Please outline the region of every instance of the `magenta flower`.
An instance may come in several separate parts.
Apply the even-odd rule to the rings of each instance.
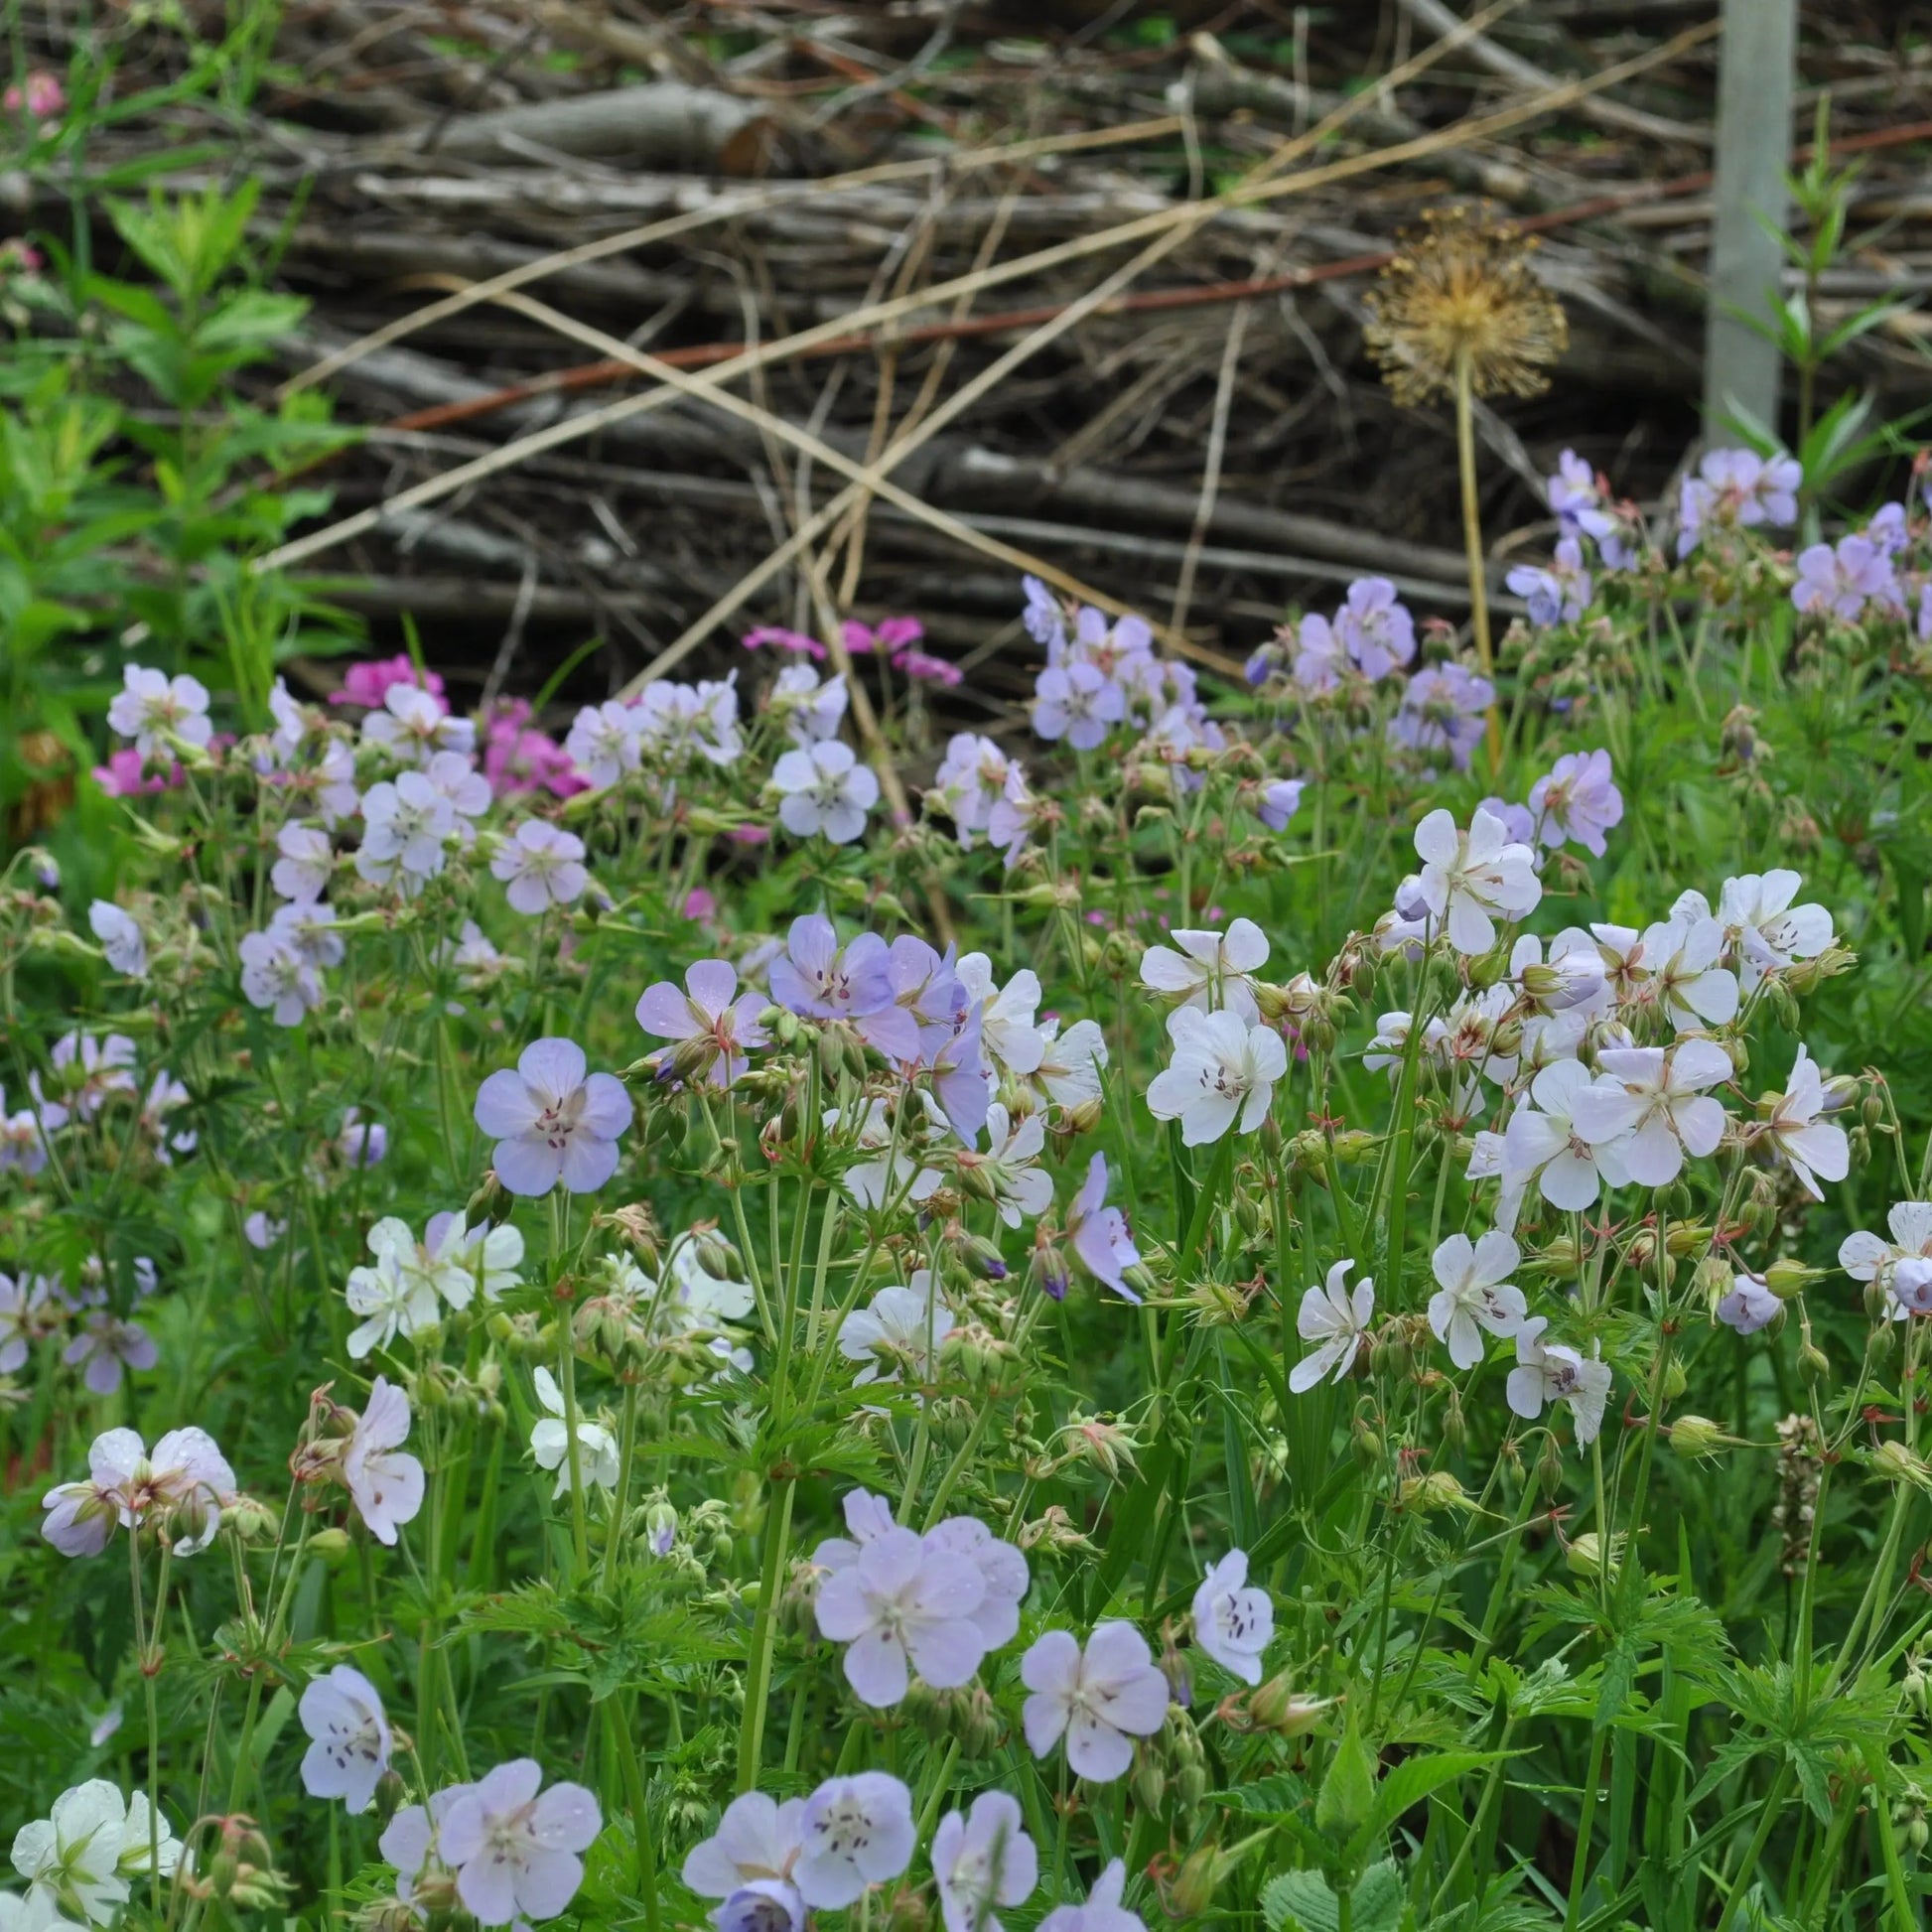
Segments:
[[[421,685],[439,699],[445,695],[444,682],[437,673],[427,672],[426,681],[419,678],[413,662],[406,652],[389,659],[360,661],[347,667],[342,688],[330,696],[330,703],[338,705],[350,704],[370,709],[382,706],[388,689],[393,685]]]
[[[826,647],[815,638],[781,626],[759,626],[747,633],[742,640],[743,646],[750,651],[766,646],[823,660],[828,656]]]
[[[548,1193],[560,1179],[569,1193],[591,1192],[603,1185],[615,1172],[620,1158],[617,1143],[631,1122],[631,1103],[621,1081],[607,1073],[588,1074],[585,1052],[567,1038],[547,1037],[533,1042],[521,1055],[515,1070],[497,1070],[482,1083],[473,1110],[478,1126],[496,1141],[491,1160],[499,1182],[511,1193],[534,1197]]]
[[[738,974],[728,962],[714,959],[695,962],[685,972],[683,990],[667,980],[653,984],[640,998],[635,1009],[636,1022],[645,1033],[681,1043],[676,1051],[663,1056],[681,1079],[704,1079],[717,1088],[730,1088],[747,1069],[746,1050],[768,1045],[768,1036],[757,1021],[767,1002],[754,991],[737,996]]]
[[[105,763],[92,768],[92,776],[109,796],[126,797],[181,788],[185,782],[184,770],[178,762],[171,762],[166,777],[148,772],[142,752],[128,746],[110,753]]]
[[[888,655],[902,648],[917,644],[924,638],[923,625],[918,620],[909,618],[887,618],[874,628],[850,619],[841,627],[846,648],[852,655],[873,654]]]
[[[909,678],[956,688],[963,682],[964,674],[958,665],[917,648],[907,647],[893,655],[892,664]]]

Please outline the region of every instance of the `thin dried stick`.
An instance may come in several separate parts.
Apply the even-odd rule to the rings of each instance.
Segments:
[[[1169,628],[1175,634],[1184,634],[1201,549],[1205,542],[1218,492],[1237,368],[1252,309],[1242,304],[1231,315],[1219,370],[1197,507],[1179,574]]]
[[[276,393],[281,398],[322,381],[366,354],[500,294],[566,270],[794,200],[915,178],[943,165],[965,170],[1086,148],[1127,144],[1175,132],[1179,117],[1164,116],[1115,128],[1045,137],[1024,143],[878,165],[832,177],[769,186],[722,198],[706,207],[655,221],[529,261],[394,321],[335,350],[282,384]]]

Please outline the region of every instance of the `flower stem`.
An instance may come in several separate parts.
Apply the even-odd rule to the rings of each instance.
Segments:
[[[1494,695],[1494,667],[1477,497],[1473,427],[1473,390],[1470,352],[1465,348],[1457,353],[1454,374],[1454,405],[1463,529],[1471,607],[1471,622],[1480,672],[1491,685],[1491,695],[1486,714],[1486,742],[1491,774],[1498,772],[1501,757],[1501,721]]]

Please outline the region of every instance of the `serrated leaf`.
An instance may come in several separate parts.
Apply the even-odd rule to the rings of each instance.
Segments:
[[[1315,1806],[1315,1828],[1334,1841],[1350,1840],[1370,1817],[1375,1801],[1376,1761],[1362,1738],[1352,1706],[1348,1713],[1343,1733],[1324,1776]]]

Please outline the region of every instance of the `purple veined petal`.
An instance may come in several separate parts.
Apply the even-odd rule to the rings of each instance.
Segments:
[[[807,914],[794,920],[788,932],[787,951],[797,970],[805,974],[821,975],[829,968],[838,951],[836,934],[829,920],[823,914]]]
[[[539,1110],[520,1074],[504,1068],[491,1073],[481,1083],[474,1106],[474,1119],[483,1134],[506,1140],[523,1133],[536,1121]]]
[[[548,1193],[562,1174],[564,1164],[563,1154],[545,1143],[531,1139],[515,1138],[498,1142],[492,1154],[492,1164],[498,1180],[509,1192],[527,1197],[537,1197]],[[611,1148],[613,1171],[616,1165],[616,1148],[610,1143],[592,1143]]]
[[[508,1861],[474,1857],[460,1866],[457,1877],[457,1890],[462,1903],[482,1926],[508,1925],[517,1914],[517,1902],[513,1875],[515,1867]],[[445,1833],[451,1821],[445,1820]]]
[[[531,1090],[551,1102],[562,1100],[585,1082],[588,1062],[582,1048],[569,1038],[550,1036],[532,1042],[519,1057],[517,1071]]]

